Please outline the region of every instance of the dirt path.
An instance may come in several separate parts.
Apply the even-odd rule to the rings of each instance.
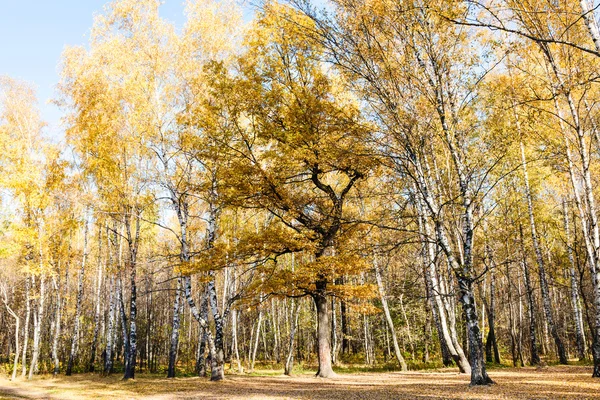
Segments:
[[[449,372],[376,373],[362,374],[345,374],[330,380],[324,380],[305,375],[290,378],[285,376],[265,377],[254,377],[230,375],[224,382],[213,383],[201,378],[182,378],[171,380],[143,375],[134,381],[122,382],[117,377],[101,378],[95,375],[84,374],[66,378],[38,378],[30,382],[24,381],[12,382],[0,378],[0,399],[159,399],[321,399],[325,400],[390,399],[600,399],[600,381],[590,378],[590,368],[574,367],[551,367],[539,371],[531,368],[494,370],[490,374],[498,385],[470,388],[468,384],[468,377]]]

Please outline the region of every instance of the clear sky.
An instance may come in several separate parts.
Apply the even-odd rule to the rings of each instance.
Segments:
[[[61,138],[60,117],[62,112],[48,101],[55,96],[54,88],[59,79],[58,65],[62,51],[67,45],[87,45],[94,14],[101,12],[108,0],[0,0],[0,75],[7,75],[33,83],[36,87],[43,119],[48,123],[47,133],[55,138]],[[162,16],[179,26],[183,24],[184,0],[164,0],[161,9]]]
[[[110,0],[0,0],[0,74],[27,81],[34,84],[36,88],[42,117],[47,124],[46,134],[59,141],[63,136],[60,124],[61,110],[49,101],[55,97],[55,87],[59,80],[59,71],[58,67],[62,51],[68,45],[87,45],[94,15],[102,12],[104,6]],[[174,23],[176,27],[182,27],[184,23],[184,8],[185,0],[162,0],[160,11],[163,18]],[[259,0],[239,0],[243,7],[246,18],[251,18],[252,12]],[[314,0],[313,4],[320,6],[326,5],[326,0]]]

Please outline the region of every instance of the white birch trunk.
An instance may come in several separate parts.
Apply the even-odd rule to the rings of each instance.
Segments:
[[[384,312],[385,317],[392,337],[392,341],[394,348],[395,355],[399,365],[402,371],[407,371],[407,365],[405,360],[401,353],[392,317],[391,316],[388,305],[382,278],[381,273],[378,262],[376,257],[374,257],[374,266],[376,279],[381,302]]]

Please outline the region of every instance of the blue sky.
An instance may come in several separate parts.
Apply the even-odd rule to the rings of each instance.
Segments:
[[[33,83],[36,88],[42,117],[47,124],[46,134],[58,142],[63,136],[60,124],[61,110],[49,101],[55,97],[55,87],[59,80],[59,63],[62,52],[66,46],[79,45],[87,45],[94,15],[102,12],[104,6],[110,0],[0,0],[0,75],[5,75]],[[160,11],[163,18],[174,23],[178,27],[182,27],[184,22],[184,8],[185,0],[162,0]],[[243,4],[246,18],[251,18],[253,7],[260,0],[238,0]],[[314,0],[313,3],[323,7],[327,0]]]
[[[46,133],[56,139],[62,138],[60,123],[61,111],[55,106],[47,102],[55,96],[54,88],[59,79],[58,65],[62,51],[68,45],[86,45],[94,14],[101,12],[107,0],[0,0],[0,75],[7,75],[33,83],[36,87],[43,119],[48,123]],[[179,26],[183,24],[184,0],[165,0],[161,10],[163,17]]]

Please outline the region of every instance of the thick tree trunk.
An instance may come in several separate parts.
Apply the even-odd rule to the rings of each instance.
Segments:
[[[336,376],[332,368],[331,351],[331,328],[329,304],[326,294],[327,282],[325,279],[319,279],[316,283],[316,290],[312,295],[317,311],[317,337],[318,359],[318,369],[316,376],[324,378],[328,378]]]
[[[212,334],[208,328],[208,321],[200,315],[200,313],[191,294],[191,280],[190,276],[183,276],[183,285],[187,302],[194,317],[201,327],[206,330],[207,340],[211,361],[211,380],[216,381],[224,379],[224,370],[217,367],[215,359],[216,351]]]
[[[378,262],[376,257],[374,257],[374,266],[376,278],[379,294],[387,324],[391,333],[392,341],[396,358],[402,371],[407,371],[407,365],[405,360],[401,353],[392,317],[391,316],[388,305],[382,278],[381,273]]]
[[[472,216],[469,212],[469,207],[465,207],[465,219],[464,254],[465,264],[461,267],[456,260],[448,242],[443,226],[439,220],[436,221],[436,233],[440,246],[446,255],[447,259],[455,274],[458,281],[460,298],[467,328],[471,371],[471,385],[485,385],[494,383],[488,375],[485,367],[483,351],[483,346],[473,291],[473,282],[470,277],[472,273],[472,258],[471,254],[472,250]]]
[[[78,286],[76,302],[76,311],[74,321],[73,333],[71,339],[71,347],[66,371],[66,375],[69,376],[72,374],[72,370],[78,347],[82,301],[83,295],[83,283],[88,253],[88,234],[89,226],[87,220],[86,220],[84,228],[84,234],[83,253],[80,270],[78,276]]]
[[[487,375],[485,367],[483,353],[483,347],[481,333],[479,329],[476,309],[472,286],[472,282],[461,277],[458,277],[459,289],[467,326],[468,330],[469,350],[470,354],[471,376],[471,385],[486,385],[494,382]]]
[[[215,354],[211,355],[211,362],[213,367],[212,376],[222,379],[224,375],[224,317],[227,310],[223,309],[219,313],[215,279],[213,270],[210,273],[211,279],[207,285],[207,298],[213,318],[215,326],[215,333],[214,340]],[[221,210],[216,206],[217,195],[217,183],[214,178],[211,182],[207,235],[207,249],[213,249],[217,238],[218,219]],[[225,291],[222,298],[225,302]]]
[[[198,355],[197,353],[195,372],[200,377],[205,377],[207,372],[206,367],[206,358],[205,358],[207,339],[207,328],[201,326],[199,332],[199,336]],[[202,295],[201,299],[200,308],[201,317],[206,321],[208,321],[208,306],[207,291],[205,290]]]
[[[179,342],[180,318],[182,279],[180,275],[177,280],[177,284],[174,301],[173,310],[173,316],[171,337],[170,341],[169,358],[168,371],[167,378],[175,378],[175,370],[177,354]]]
[[[198,349],[196,358],[195,371],[196,375],[200,377],[206,377],[207,372],[206,365],[206,352],[207,334],[206,329],[201,327],[199,328],[198,345]]]
[[[215,375],[224,376],[224,320],[218,309],[217,300],[216,287],[214,277],[208,284],[207,289],[208,299],[213,318],[215,325],[215,335],[214,339],[215,353],[215,358],[212,365],[216,367],[217,371],[211,372]]]

